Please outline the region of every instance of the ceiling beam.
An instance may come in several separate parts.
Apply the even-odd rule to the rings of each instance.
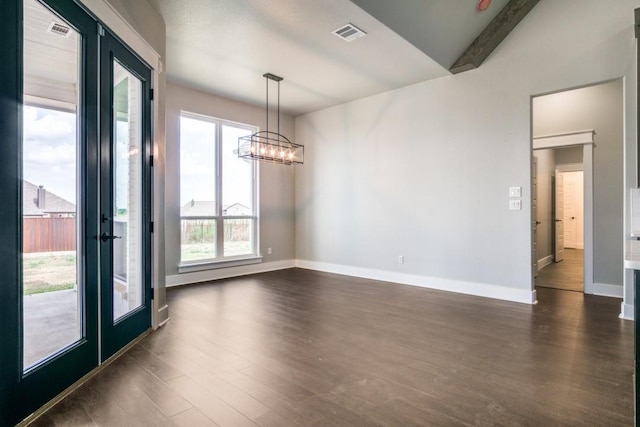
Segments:
[[[489,24],[449,69],[454,74],[478,68],[493,51],[507,36],[540,0],[510,0],[507,4]]]

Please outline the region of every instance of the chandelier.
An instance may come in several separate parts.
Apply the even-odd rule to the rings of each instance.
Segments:
[[[238,157],[243,158],[277,163],[289,165],[300,164],[304,164],[304,146],[290,141],[288,138],[280,134],[280,82],[284,79],[271,73],[267,73],[262,76],[266,78],[266,130],[238,138]],[[277,81],[277,131],[273,132],[269,130],[269,81]]]

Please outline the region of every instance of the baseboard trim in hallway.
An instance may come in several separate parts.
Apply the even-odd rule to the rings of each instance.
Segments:
[[[623,286],[619,285],[606,284],[602,283],[593,283],[593,294],[595,295],[623,299]]]

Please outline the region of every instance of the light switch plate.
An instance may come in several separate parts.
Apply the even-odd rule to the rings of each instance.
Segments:
[[[521,197],[521,187],[510,187],[509,190],[509,197]]]
[[[521,210],[522,208],[522,201],[520,200],[509,200],[509,210]]]

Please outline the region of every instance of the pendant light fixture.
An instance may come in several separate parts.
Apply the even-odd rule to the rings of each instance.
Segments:
[[[238,138],[238,157],[242,158],[272,162],[289,165],[300,164],[304,163],[304,145],[294,143],[284,136],[280,134],[280,82],[284,79],[271,73],[267,73],[262,76],[266,78],[266,130]],[[277,131],[273,132],[269,130],[269,84],[271,80],[277,82],[278,97],[277,100]]]

